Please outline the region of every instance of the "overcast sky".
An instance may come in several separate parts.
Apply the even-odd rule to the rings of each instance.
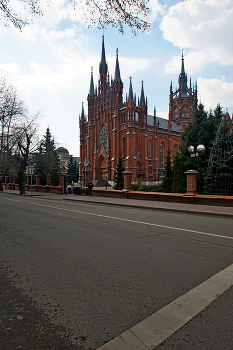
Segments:
[[[174,90],[178,83],[178,77],[181,67],[181,50],[184,49],[185,68],[188,78],[191,76],[193,83],[197,78],[198,92],[198,99],[204,104],[206,109],[214,109],[219,102],[232,115],[233,109],[233,4],[233,0],[196,0],[178,1],[166,0],[160,1],[154,0],[150,2],[151,12],[150,18],[154,24],[153,29],[148,33],[141,33],[135,38],[128,29],[123,37],[116,29],[108,28],[104,30],[106,57],[110,73],[114,78],[116,50],[118,47],[121,76],[124,86],[124,98],[129,89],[129,77],[132,76],[133,93],[140,97],[141,81],[144,80],[144,90],[148,100],[148,112],[152,113],[156,105],[157,116],[167,118],[170,84],[172,79]],[[41,109],[40,127],[39,132],[42,137],[48,125],[57,143],[65,147],[75,156],[79,156],[79,117],[82,101],[84,101],[84,109],[87,114],[87,95],[89,91],[91,67],[94,71],[94,84],[98,84],[98,72],[103,31],[86,27],[82,22],[79,13],[75,13],[69,1],[61,0],[52,0],[49,7],[42,1],[44,15],[21,32],[11,28],[6,28],[0,21],[0,66],[3,70],[8,84],[16,85],[19,96],[27,103],[32,114]],[[10,0],[14,5],[18,9],[18,0]]]

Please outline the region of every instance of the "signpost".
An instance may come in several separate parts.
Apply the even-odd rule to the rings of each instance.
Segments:
[[[31,195],[32,193],[32,176],[34,172],[34,162],[33,161],[29,161],[28,166],[29,164],[29,169],[31,177]]]

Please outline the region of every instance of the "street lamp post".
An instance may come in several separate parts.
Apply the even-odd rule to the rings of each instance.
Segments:
[[[204,153],[205,151],[205,146],[203,145],[198,145],[195,153],[195,149],[194,146],[190,145],[188,148],[188,150],[191,155],[191,157],[195,157],[195,169],[197,172],[197,158],[199,155]]]

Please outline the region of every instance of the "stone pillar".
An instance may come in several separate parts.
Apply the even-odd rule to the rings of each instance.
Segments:
[[[51,186],[51,181],[52,175],[47,175],[47,186]]]
[[[40,184],[40,177],[42,176],[38,175],[35,175],[36,179],[36,186],[39,186]]]
[[[184,173],[187,175],[187,191],[185,195],[196,195],[197,193],[197,189],[196,191],[197,185],[197,178],[198,172],[195,170],[188,170],[188,171]]]
[[[124,180],[124,190],[130,190],[131,188],[131,180],[133,173],[134,172],[129,171],[125,171],[123,172]]]
[[[66,175],[65,173],[61,173],[60,171],[59,176],[59,192],[63,194],[65,193],[66,186],[65,185],[66,179]]]

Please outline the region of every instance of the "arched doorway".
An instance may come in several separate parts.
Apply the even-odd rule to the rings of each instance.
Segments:
[[[100,154],[97,159],[96,166],[96,180],[106,180],[107,173],[106,170],[106,161],[105,157],[101,154]]]

